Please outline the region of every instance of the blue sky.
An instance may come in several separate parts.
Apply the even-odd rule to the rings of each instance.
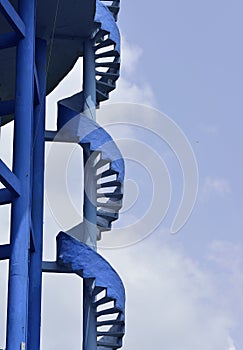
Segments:
[[[136,138],[159,152],[168,168],[172,187],[171,202],[167,215],[160,225],[148,238],[126,248],[100,251],[114,266],[123,278],[127,293],[127,329],[124,345],[125,350],[133,348],[143,350],[148,348],[190,350],[240,350],[243,346],[241,329],[243,305],[242,292],[243,287],[242,202],[242,169],[240,165],[241,139],[243,51],[241,45],[242,22],[241,17],[243,6],[240,2],[214,1],[197,2],[193,1],[148,2],[136,0],[122,3],[119,21],[122,37],[122,73],[115,92],[111,94],[110,102],[129,102],[148,105],[156,108],[176,122],[191,144],[197,160],[199,172],[199,186],[197,200],[192,214],[183,228],[174,236],[169,231],[182,194],[183,185],[181,169],[171,150],[164,143],[159,146],[154,138],[143,133],[126,129],[109,130],[116,136],[120,131],[123,137]],[[53,282],[46,276],[45,281],[43,344],[54,344],[52,348],[64,346],[65,342],[51,337],[55,327],[51,325],[57,309],[60,315],[60,307],[53,305]],[[55,101],[63,91],[64,97],[70,87],[78,89],[80,66],[48,101],[49,116],[53,115]],[[142,172],[132,168],[127,162],[127,174],[135,179],[140,175],[135,191],[139,198],[146,203],[144,195],[151,185]],[[44,247],[47,258],[54,255],[54,237],[58,227],[51,217],[47,206],[46,237],[51,234]],[[80,322],[76,307],[65,304],[65,317],[77,320],[76,327],[65,327],[77,348]],[[130,221],[138,207],[134,206],[128,214],[124,213],[122,220]],[[59,306],[66,297],[60,293]],[[148,187],[141,192],[141,181]],[[52,127],[53,117],[48,122]],[[148,194],[147,202],[152,201]]]
[[[196,346],[197,349],[211,349],[214,343],[214,349],[242,349],[243,341],[240,325],[242,321],[242,289],[243,285],[242,234],[242,169],[240,161],[242,146],[242,100],[243,52],[241,42],[243,4],[239,1],[195,1],[171,1],[167,2],[155,1],[149,4],[143,1],[123,2],[119,19],[119,23],[123,37],[131,52],[123,59],[138,55],[134,62],[125,63],[122,78],[128,82],[119,84],[125,87],[130,87],[134,95],[134,102],[146,101],[168,115],[181,127],[191,144],[197,159],[199,170],[199,189],[197,201],[192,214],[187,223],[175,237],[166,232],[173,217],[173,206],[167,217],[155,233],[135,247],[127,255],[135,253],[151,267],[151,263],[146,262],[146,253],[153,246],[155,256],[159,257],[161,245],[168,248],[172,255],[179,250],[184,264],[188,261],[211,282],[205,283],[205,290],[210,287],[214,292],[204,295],[205,309],[208,308],[222,320],[228,320],[217,336],[223,338],[227,332],[234,345],[219,344],[208,331],[204,334],[208,339],[208,343]],[[165,342],[160,336],[155,348],[177,349],[192,349],[192,343],[182,340],[180,346],[173,347],[173,340]],[[153,313],[153,283],[153,279],[147,276],[147,283],[144,272],[144,288],[148,289],[147,296],[142,302],[150,300],[151,314]],[[176,165],[171,164],[171,182],[175,186],[174,193],[181,190]],[[212,321],[213,317],[209,311],[204,321],[196,302],[194,310],[201,321],[202,335],[203,339],[203,325]],[[158,264],[154,279],[163,279],[163,274]],[[185,310],[184,319],[188,326],[187,332],[193,332],[194,328],[187,319]],[[123,100],[118,87],[116,101]],[[145,322],[148,328],[146,336],[151,342],[149,324]],[[188,285],[193,289],[194,281],[188,277]],[[183,287],[178,281],[178,291],[182,288],[181,297],[183,301]],[[163,323],[162,318],[168,315],[161,313],[158,322]],[[129,337],[128,343],[136,347],[132,342]],[[124,101],[130,94],[126,91]],[[173,277],[177,278],[177,267]],[[173,335],[177,334],[176,324]],[[118,270],[123,268],[120,262]],[[152,270],[147,273],[153,275]]]

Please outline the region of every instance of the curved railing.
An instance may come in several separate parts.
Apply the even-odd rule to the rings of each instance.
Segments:
[[[89,282],[90,287],[89,291],[92,310],[95,316],[96,322],[96,329],[97,349],[103,350],[106,349],[117,349],[122,347],[122,340],[125,329],[125,292],[123,284],[119,276],[109,263],[99,254],[85,244],[61,231],[57,237],[57,259],[56,263],[50,262],[43,262],[43,272],[54,272],[75,273],[80,276],[85,280]]]
[[[120,348],[122,345],[122,338],[124,334],[125,302],[125,291],[121,280],[116,272],[104,258],[86,245],[71,237],[64,233],[60,233],[57,238],[57,245],[58,249],[57,254],[57,258],[59,265],[67,266],[74,272],[86,279],[93,279],[94,282],[91,293],[93,302],[92,303],[96,311],[97,346],[102,348],[106,347],[114,349]],[[90,264],[90,261],[95,261],[95,264]]]

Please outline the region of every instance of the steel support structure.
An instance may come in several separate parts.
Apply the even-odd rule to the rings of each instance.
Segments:
[[[39,104],[35,106],[34,115],[34,126],[32,155],[33,161],[33,178],[32,199],[32,235],[33,239],[32,246],[32,251],[30,257],[29,286],[29,301],[28,324],[28,349],[38,350],[40,345],[41,311],[42,270],[43,227],[43,203],[44,173],[45,130],[45,117],[46,75],[46,42],[37,38],[36,43],[35,58],[39,89],[40,99]]]
[[[122,282],[111,266],[96,252],[96,244],[101,232],[110,230],[112,221],[117,220],[122,196],[122,186],[124,175],[124,166],[122,158],[112,139],[96,122],[96,108],[100,102],[107,100],[111,91],[115,89],[115,82],[119,75],[119,60],[120,50],[119,33],[115,23],[119,2],[106,7],[104,1],[96,0],[96,14],[90,20],[90,37],[83,33],[83,56],[84,62],[82,99],[83,109],[76,114],[71,110],[70,118],[79,116],[95,133],[95,137],[78,142],[83,148],[84,181],[83,226],[85,231],[84,242],[76,241],[67,234],[60,233],[57,238],[59,250],[57,261],[45,264],[42,260],[43,236],[43,200],[44,178],[45,124],[45,105],[47,73],[46,62],[49,44],[43,38],[50,40],[43,34],[36,38],[36,0],[18,0],[18,11],[9,0],[0,0],[0,11],[11,28],[10,32],[0,33],[0,50],[16,47],[16,77],[12,76],[11,82],[15,81],[15,93],[0,101],[0,127],[14,118],[13,166],[11,171],[0,159],[0,182],[6,187],[0,189],[0,205],[11,204],[11,219],[10,242],[0,246],[0,260],[9,259],[9,275],[6,350],[40,350],[41,304],[42,272],[82,273],[83,281],[83,350],[96,350],[101,347],[117,349],[121,347],[124,333],[124,311],[125,296]],[[117,187],[113,193],[97,193],[99,187]],[[108,180],[99,185],[97,178],[115,175],[115,180]],[[105,306],[108,300],[114,302],[114,308],[98,310],[101,305]],[[114,46],[114,50],[98,53],[99,48],[109,47],[112,42]],[[100,316],[117,314],[116,320],[112,317],[103,322]],[[111,155],[107,154],[105,144],[110,141]],[[96,60],[108,56],[110,61],[103,63]],[[97,197],[103,196],[108,202],[97,202]],[[104,325],[112,326],[107,331],[99,330]],[[97,294],[105,292],[105,296],[97,301]],[[108,68],[104,71],[96,71],[97,67]],[[102,171],[103,164],[108,165],[108,170]],[[77,265],[72,263],[81,255]],[[71,257],[71,261],[66,261],[63,257]],[[97,169],[103,173],[97,176]],[[8,85],[8,74],[5,85]],[[7,29],[4,24],[1,28]],[[105,38],[110,35],[110,40]]]
[[[25,25],[25,37],[19,40],[17,47],[16,68],[15,118],[14,125],[14,141],[13,164],[13,172],[20,181],[21,195],[12,203],[11,224],[11,253],[9,267],[8,317],[7,324],[7,350],[15,350],[26,347],[27,342],[28,306],[29,267],[30,251],[31,219],[31,197],[32,171],[31,156],[33,141],[33,121],[34,99],[34,66],[35,30],[35,1],[23,0],[19,0],[19,14]]]
[[[92,157],[89,150],[83,147],[84,179],[84,202],[83,206],[84,224],[84,229],[88,240],[86,243],[96,251],[96,245],[98,233],[96,219],[96,206],[97,196],[95,174],[96,176],[92,162]],[[96,120],[96,91],[95,68],[95,57],[94,50],[91,39],[86,39],[84,43],[84,65],[83,70],[84,74],[83,79],[84,105],[84,113],[89,119]],[[97,341],[95,336],[96,332],[96,317],[95,313],[96,311],[92,303],[92,282],[89,280],[83,280],[83,350],[97,350]]]
[[[6,34],[2,34],[1,48],[7,48],[11,46],[16,46],[16,65],[15,100],[1,102],[1,115],[14,114],[13,170],[8,169],[4,163],[0,160],[0,179],[6,188],[1,191],[0,200],[2,205],[11,203],[11,221],[10,244],[1,246],[1,259],[9,259],[9,277],[6,346],[8,350],[25,349],[38,350],[40,342],[41,286],[42,264],[43,199],[44,159],[44,143],[46,71],[45,65],[46,55],[46,43],[42,40],[36,40],[35,27],[36,23],[36,0],[18,0],[18,13],[9,1],[3,0],[0,3],[0,10],[14,31]]]

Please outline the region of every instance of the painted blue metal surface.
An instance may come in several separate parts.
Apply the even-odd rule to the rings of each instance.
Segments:
[[[29,254],[30,236],[30,227],[31,219],[30,215],[31,201],[31,150],[32,146],[33,116],[33,81],[34,59],[35,25],[35,1],[23,0],[19,0],[19,13],[26,26],[26,34],[25,38],[20,40],[17,48],[16,69],[15,125],[14,132],[14,148],[13,171],[20,181],[21,191],[21,196],[16,199],[12,205],[11,230],[11,255],[9,267],[8,317],[7,324],[7,350],[13,350],[19,349],[22,342],[27,343],[27,326],[28,314],[27,310],[28,300]]]
[[[15,9],[12,5],[8,0],[1,0],[0,3],[0,10],[11,26],[17,35],[18,34],[21,38],[25,37],[26,30],[25,25],[22,20],[18,13],[17,13]]]
[[[86,196],[84,208],[85,220],[93,224],[97,230],[103,231],[109,229],[113,220],[117,219],[122,197],[122,185],[124,178],[124,162],[121,154],[111,136],[95,122],[95,109],[99,102],[108,99],[108,95],[115,87],[115,81],[119,78],[120,60],[120,38],[119,31],[114,19],[119,11],[119,1],[109,2],[108,8],[97,0],[95,16],[95,0],[77,1],[55,0],[51,2],[44,0],[40,2],[25,0],[0,0],[0,11],[6,20],[0,22],[0,49],[6,49],[1,51],[0,62],[1,83],[0,88],[0,127],[15,118],[13,168],[12,172],[0,159],[0,181],[7,187],[0,190],[0,205],[12,203],[10,244],[0,246],[0,259],[10,259],[7,331],[7,350],[23,349],[28,350],[38,350],[40,345],[40,327],[43,229],[43,196],[45,121],[45,97],[71,69],[79,56],[84,56],[84,91],[59,103],[58,129],[64,127],[66,135],[65,140],[74,136],[84,151],[84,165],[89,162],[89,156],[101,156],[85,176],[92,176],[94,181],[89,183],[94,197],[92,201]],[[124,334],[124,319],[125,293],[121,280],[113,268],[98,254],[86,245],[61,232],[58,236],[58,261],[52,264],[52,272],[71,272],[76,273],[84,278],[84,333],[83,350],[119,348]],[[98,311],[98,305],[104,305],[108,301],[114,301],[114,308]],[[97,187],[103,188],[113,186],[117,188],[111,193],[97,193]],[[115,174],[115,180],[107,180],[98,185],[98,179]],[[109,164],[109,169],[97,175],[96,171],[105,164]],[[117,317],[101,321],[102,314],[108,315],[117,313]],[[102,204],[98,201],[101,196],[108,197],[108,201]],[[101,328],[104,324],[112,326],[105,333]],[[105,296],[98,301],[97,296],[100,291],[105,292]],[[98,60],[103,57],[109,57],[108,61],[103,63]],[[105,53],[98,53],[100,48],[106,49]],[[113,50],[108,49],[110,45],[114,46]]]
[[[115,300],[116,300],[116,307],[123,311],[123,318],[125,311],[125,293],[122,281],[116,272],[106,260],[99,254],[81,242],[61,231],[57,237],[57,260],[59,264],[67,265],[75,272],[81,274],[83,278],[88,278],[95,279],[95,283],[96,287],[106,287],[107,291],[107,296]]]
[[[65,0],[43,0],[37,2],[36,9],[36,37],[40,38],[47,41],[48,70],[47,79],[47,93],[50,93],[70,71],[79,57],[83,56],[83,41],[93,33],[93,21],[95,13],[95,0],[69,0],[68,2]],[[1,52],[0,59],[0,75],[1,79],[0,92],[0,98],[2,101],[13,100],[15,95],[15,58],[16,53],[15,46],[20,36],[15,32],[11,32],[11,27],[6,20],[2,20],[2,15],[0,12],[0,48],[10,48]],[[18,9],[18,0],[0,0],[0,7],[3,13],[13,13],[13,23],[16,16],[16,26],[21,30],[23,20],[14,8]],[[13,114],[8,117],[1,117],[0,111],[0,117],[3,121],[2,126],[13,119]],[[3,9],[12,7],[12,11],[7,11]],[[53,37],[53,29],[55,33]]]
[[[59,265],[66,266],[72,271],[83,277],[84,281],[84,304],[86,308],[84,315],[84,321],[86,321],[86,326],[84,326],[84,337],[83,341],[84,349],[119,349],[122,345],[122,338],[124,334],[125,304],[125,291],[121,280],[117,273],[105,259],[88,246],[71,237],[65,233],[61,232],[57,237],[57,260]],[[94,338],[89,332],[90,330],[97,335],[96,343],[94,343]],[[92,337],[92,342],[89,342],[88,338]],[[94,324],[97,328],[95,333]],[[100,298],[99,293],[103,293]],[[89,321],[91,316],[92,322]],[[106,316],[105,320],[102,316]],[[100,305],[103,308],[99,309]],[[107,328],[104,330],[104,325]],[[90,315],[87,314],[89,310]]]
[[[11,204],[15,197],[8,189],[3,189],[5,188],[1,189],[0,190],[0,205]]]
[[[84,41],[84,64],[83,83],[84,105],[84,112],[88,113],[88,117],[94,120],[96,119],[95,113],[96,105],[96,92],[95,69],[95,54],[94,50],[93,45],[90,39]]]
[[[46,75],[46,41],[37,38],[36,43],[36,75],[38,78],[40,97],[40,103],[35,106],[34,114],[33,157],[33,171],[32,204],[32,224],[33,246],[33,250],[30,256],[29,287],[28,327],[28,349],[39,349],[40,341],[41,315],[41,301],[42,279],[42,259],[43,237],[43,204],[44,182],[44,151],[45,140],[44,136],[45,130],[45,117]]]
[[[21,192],[20,183],[20,182],[17,176],[13,173],[12,172],[0,158],[0,180],[5,187],[12,193],[15,195],[19,196]]]
[[[108,132],[104,129],[96,122],[87,118],[82,114],[78,114],[74,111],[67,107],[62,104],[62,101],[59,102],[58,127],[64,127],[60,134],[65,134],[70,135],[71,138],[77,136],[79,139],[78,143],[81,145],[84,144],[90,144],[90,151],[102,151],[102,158],[110,160],[111,164],[111,169],[117,172],[119,181],[123,182],[124,178],[124,161],[119,149]]]
[[[101,27],[101,29],[110,33],[110,39],[115,43],[116,49],[120,54],[120,35],[119,30],[112,15],[106,6],[99,0],[97,0],[96,3],[96,7],[95,22],[99,23]]]

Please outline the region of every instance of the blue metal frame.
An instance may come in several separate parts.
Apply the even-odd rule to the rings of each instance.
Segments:
[[[96,2],[97,11],[91,36],[83,38],[84,71],[83,91],[69,101],[69,108],[60,102],[60,114],[58,122],[61,127],[74,117],[77,118],[77,106],[79,106],[79,127],[75,131],[79,137],[78,142],[83,149],[84,167],[88,164],[92,155],[100,154],[101,158],[96,165],[87,166],[84,182],[87,183],[87,191],[84,195],[84,227],[89,236],[88,246],[63,233],[58,235],[58,258],[56,262],[43,264],[42,259],[43,237],[43,203],[45,134],[52,140],[54,133],[45,133],[46,64],[47,44],[45,40],[36,38],[35,24],[36,20],[36,0],[19,0],[17,12],[9,0],[0,0],[0,11],[9,24],[10,31],[0,35],[0,49],[16,47],[16,64],[15,99],[0,101],[0,128],[1,126],[1,117],[5,117],[3,124],[11,121],[14,116],[13,170],[9,169],[4,162],[0,159],[0,181],[5,187],[0,190],[0,205],[11,204],[11,222],[10,243],[0,246],[0,260],[9,259],[9,284],[8,295],[7,340],[7,350],[38,350],[40,345],[41,305],[42,271],[53,272],[66,272],[77,273],[84,278],[83,289],[83,350],[95,350],[100,347],[117,348],[121,347],[121,340],[124,333],[124,304],[125,300],[124,289],[118,275],[104,259],[96,253],[96,241],[101,231],[110,230],[111,222],[117,219],[122,195],[122,185],[124,177],[124,162],[118,149],[109,134],[95,122],[95,111],[100,102],[108,99],[108,95],[115,87],[115,82],[119,75],[120,37],[115,21],[119,8],[119,1],[115,0],[107,7],[98,0]],[[99,187],[118,187],[113,193],[105,193],[103,197],[108,197],[107,208],[113,208],[114,212],[98,209],[101,205],[97,200],[97,178],[110,176],[115,175],[117,180],[104,182]],[[109,300],[115,301],[114,309],[97,312],[97,307]],[[102,313],[106,314],[118,312],[117,319],[104,321],[98,320]],[[114,49],[105,53],[97,53],[99,48],[114,44]],[[96,170],[109,162],[109,169],[97,177]],[[107,333],[98,329],[104,324],[112,326]],[[100,300],[95,299],[99,291],[104,291],[107,295]],[[64,265],[70,251],[71,269]],[[103,64],[97,61],[103,57],[109,57],[109,61]],[[97,69],[101,67],[108,69],[104,72]],[[82,136],[82,128],[88,132]],[[81,254],[83,258],[75,258]],[[82,274],[78,273],[83,269]]]
[[[35,76],[38,77],[38,88],[40,96],[40,103],[35,107],[34,116],[34,120],[33,159],[33,183],[34,185],[32,191],[32,223],[33,249],[30,258],[29,285],[29,302],[28,325],[28,349],[39,349],[40,339],[41,313],[42,266],[43,231],[43,208],[44,168],[45,135],[45,117],[46,73],[46,42],[40,39],[36,39],[36,72]]]
[[[20,348],[21,344],[27,344],[28,304],[29,257],[30,238],[31,226],[31,165],[31,157],[33,138],[34,80],[34,54],[35,32],[35,1],[23,0],[19,0],[19,15],[15,16],[16,12],[12,10],[10,6],[6,6],[10,2],[2,1],[5,11],[11,19],[11,24],[15,23],[14,29],[17,29],[19,34],[20,24],[19,17],[20,16],[25,24],[25,37],[19,40],[17,47],[16,68],[16,81],[14,135],[13,172],[20,181],[21,195],[12,203],[11,224],[11,253],[9,267],[8,317],[7,324],[7,350],[15,350]]]

